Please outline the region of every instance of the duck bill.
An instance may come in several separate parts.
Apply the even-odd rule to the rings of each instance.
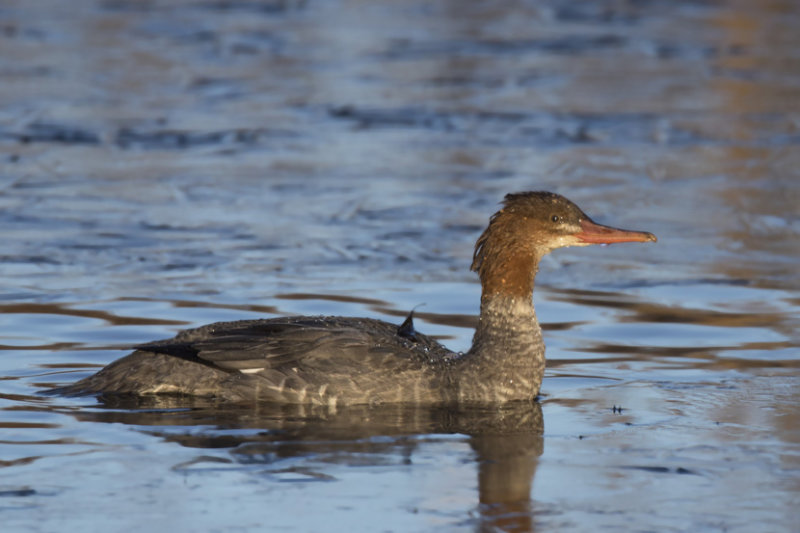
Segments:
[[[594,223],[594,222],[587,218],[580,221],[581,231],[574,236],[583,243],[590,244],[608,244],[624,242],[654,242],[658,239],[652,233],[619,229]]]

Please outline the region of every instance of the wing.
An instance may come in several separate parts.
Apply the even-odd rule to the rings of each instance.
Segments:
[[[220,323],[185,332],[174,339],[138,346],[138,349],[188,359],[230,372],[254,373],[270,369],[297,368],[303,370],[359,373],[359,369],[368,370],[379,362],[369,360],[378,358],[383,366],[391,359],[391,365],[409,366],[431,357],[433,348],[444,350],[439,344],[419,334],[410,337],[394,325],[371,319],[331,317],[287,317],[274,319]]]

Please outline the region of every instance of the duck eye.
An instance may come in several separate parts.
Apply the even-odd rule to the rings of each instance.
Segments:
[[[560,217],[557,215],[553,215],[551,218],[552,222],[558,222],[560,221]]]

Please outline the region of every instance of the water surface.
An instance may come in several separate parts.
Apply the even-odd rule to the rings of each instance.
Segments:
[[[800,521],[800,334],[798,259],[800,230],[800,13],[792,1],[662,2],[320,2],[86,1],[72,3],[9,1],[0,6],[0,273],[0,508],[4,531],[217,530],[490,531],[792,531]],[[475,240],[507,191],[549,189],[569,196],[599,222],[655,232],[659,243],[559,250],[542,263],[534,298],[548,347],[548,365],[540,403],[461,411],[392,407],[330,411],[263,406],[244,408],[166,399],[138,404],[39,395],[43,388],[74,382],[126,353],[130,346],[213,321],[295,314],[353,314],[398,322],[417,304],[418,328],[459,351],[469,348],[480,289],[468,269]]]

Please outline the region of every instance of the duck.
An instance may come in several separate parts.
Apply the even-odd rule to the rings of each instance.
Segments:
[[[481,286],[480,315],[471,346],[466,352],[452,351],[413,327],[413,312],[399,325],[372,318],[329,316],[298,316],[219,322],[180,332],[173,338],[135,346],[134,351],[82,380],[49,392],[68,395],[136,396],[171,395],[208,398],[237,403],[264,402],[320,406],[371,405],[404,403],[422,405],[502,404],[538,398],[545,370],[545,346],[533,302],[534,281],[541,259],[556,248],[657,240],[653,233],[614,228],[594,222],[573,201],[552,192],[532,191],[507,194],[476,243],[470,269],[478,274]]]

